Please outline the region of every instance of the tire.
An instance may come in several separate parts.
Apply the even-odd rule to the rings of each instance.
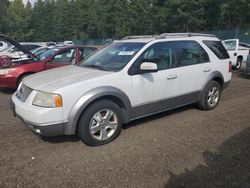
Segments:
[[[240,70],[242,63],[242,58],[238,58],[235,66],[234,65],[234,70]]]
[[[28,76],[32,75],[32,73],[29,73],[25,74],[18,78],[17,84],[17,88],[18,88],[23,79]]]
[[[117,137],[118,137],[121,131],[122,125],[122,115],[120,107],[115,103],[109,100],[102,100],[94,103],[85,110],[80,117],[77,129],[77,133],[81,140],[86,144],[90,146],[98,146],[106,144],[112,141]]]
[[[207,85],[203,92],[202,93],[200,101],[198,103],[199,108],[203,110],[210,110],[214,109],[218,105],[221,95],[222,89],[219,83],[215,81],[210,81]]]

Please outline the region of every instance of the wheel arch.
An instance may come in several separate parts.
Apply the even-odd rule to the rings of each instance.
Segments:
[[[84,111],[86,109],[91,105],[98,101],[103,100],[109,100],[115,103],[121,108],[123,116],[122,119],[123,123],[125,123],[129,122],[130,118],[131,110],[131,104],[129,99],[125,93],[118,89],[110,86],[102,86],[104,87],[99,87],[91,90],[82,95],[74,105],[71,109],[69,114],[68,117],[68,123],[66,127],[65,128],[65,134],[67,134],[71,135],[76,133],[76,130],[79,120],[80,117]]]
[[[237,60],[240,59],[243,61],[243,56],[241,55],[240,54],[237,58]]]
[[[209,82],[211,81],[215,81],[219,83],[222,89],[224,88],[224,80],[223,76],[220,72],[217,71],[213,72],[208,76],[208,77],[204,85],[203,86],[202,90],[203,92]]]
[[[28,72],[24,72],[17,77],[16,83],[16,87],[18,87],[18,85],[21,79],[25,76],[30,75],[36,73],[34,72],[30,71]]]

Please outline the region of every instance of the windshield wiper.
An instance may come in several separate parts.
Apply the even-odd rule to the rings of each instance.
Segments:
[[[86,64],[82,66],[86,67],[93,68],[106,71],[111,71],[111,70],[104,67],[103,66],[95,65],[91,64],[93,65],[86,65]]]

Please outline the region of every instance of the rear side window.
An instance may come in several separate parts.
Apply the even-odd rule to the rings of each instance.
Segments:
[[[175,51],[176,58],[177,62],[177,67],[192,65],[210,62],[208,55],[206,52],[197,42],[193,41],[174,41],[173,44]]]
[[[221,41],[203,41],[203,42],[216,56],[220,59],[228,59],[229,57],[229,55],[225,48],[222,44]]]

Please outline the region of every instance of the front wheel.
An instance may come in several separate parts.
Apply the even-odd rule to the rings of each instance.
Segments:
[[[94,103],[85,110],[81,115],[77,130],[77,133],[81,140],[88,145],[93,146],[97,146],[106,144],[114,140],[119,135],[121,131],[122,123],[121,118],[122,116],[120,107],[115,103],[111,101],[107,100],[103,100],[95,103]]]
[[[201,109],[206,110],[211,110],[215,108],[218,104],[221,96],[221,91],[222,91],[221,87],[219,83],[215,81],[210,81],[203,92],[201,96],[201,98],[199,102],[198,101],[198,105]]]

